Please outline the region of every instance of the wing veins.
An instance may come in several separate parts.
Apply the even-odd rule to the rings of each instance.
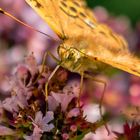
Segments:
[[[62,23],[61,23],[59,15],[57,13],[57,8],[56,8],[54,3],[53,0],[50,1],[52,1],[52,5],[55,11],[56,9],[56,12],[55,13],[58,18],[59,25],[62,32],[62,37],[61,35],[62,40],[64,38],[66,38],[66,36],[64,30],[62,26]]]

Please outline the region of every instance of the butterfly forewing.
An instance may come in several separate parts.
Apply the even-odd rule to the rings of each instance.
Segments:
[[[25,0],[39,15],[43,18],[54,31],[56,33],[60,36],[62,33],[58,20],[58,18],[56,14],[56,9],[58,9],[56,6],[55,10],[54,7],[51,5],[53,5],[51,1],[52,0]],[[56,5],[57,7],[58,5],[58,0],[55,0]]]
[[[65,35],[64,34],[69,38],[84,34],[91,28],[95,27],[96,23],[96,20],[91,11],[87,8],[86,7],[85,9],[86,5],[85,1],[81,0],[25,0],[39,15],[43,18],[57,35],[61,38]]]

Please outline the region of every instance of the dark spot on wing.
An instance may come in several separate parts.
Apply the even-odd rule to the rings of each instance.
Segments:
[[[107,35],[102,31],[99,31],[99,33],[105,36]]]
[[[79,24],[75,24],[80,28],[83,29],[84,27]]]
[[[95,58],[93,59],[97,61],[97,57],[93,57]]]
[[[60,8],[65,14],[74,18],[78,17],[77,14],[73,14],[69,13],[66,11],[65,12],[65,8],[64,10],[61,6]]]
[[[134,69],[130,69],[134,72],[140,74],[140,72]]]
[[[112,37],[118,42],[118,38],[111,32],[113,31],[111,31],[109,32]]]
[[[77,10],[73,7],[69,7],[71,11],[75,12],[76,14],[77,12]]]
[[[43,6],[38,2],[39,1],[34,0],[36,3],[35,7],[40,8]]]
[[[78,17],[77,11],[76,7],[72,1],[72,4],[74,5],[69,6],[67,2],[68,1],[61,0],[60,3],[60,5],[59,6],[62,11],[69,16],[73,17],[74,18]]]
[[[73,3],[77,6],[80,7],[79,2],[78,4],[75,0]]]
[[[65,7],[67,7],[67,4],[63,1],[61,1],[61,4]]]
[[[84,18],[86,18],[86,15],[84,13],[81,12],[79,13],[81,17],[82,16]]]
[[[119,43],[123,50],[124,48],[125,50],[126,46],[122,40],[121,38],[117,37],[117,35],[113,34],[110,30],[110,34],[114,39],[115,40]]]

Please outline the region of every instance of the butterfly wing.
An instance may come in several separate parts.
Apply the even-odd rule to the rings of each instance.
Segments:
[[[86,52],[85,53],[89,59],[98,61],[109,65],[113,67],[115,67],[119,69],[127,72],[134,75],[139,76],[140,76],[140,60],[136,57],[131,54],[128,49],[125,50],[115,49],[115,51],[113,50],[107,49],[106,50],[104,46],[95,46],[98,47],[98,51],[96,51],[96,49],[92,52],[90,48],[86,49]],[[92,49],[93,51],[93,47]]]
[[[59,12],[56,11],[59,10],[57,6],[58,6],[58,0],[55,0],[55,6],[51,0],[25,0],[38,14],[39,16],[43,18],[54,31],[56,33],[59,35],[62,35],[61,27],[59,21],[60,20],[57,16],[57,13],[59,16]]]
[[[89,31],[89,28],[94,27],[96,23],[96,20],[91,11],[87,8],[86,9],[86,4],[84,0],[25,0],[39,15],[43,18],[57,35],[61,38],[63,38],[64,35],[69,38],[75,36],[79,36],[77,35],[82,34],[87,31],[87,28]],[[92,27],[90,27],[86,26],[88,25]]]
[[[104,46],[109,48],[107,49],[117,48],[122,49],[127,48],[127,45],[124,39],[120,36],[116,34],[108,27],[103,24],[98,23],[98,22],[94,16],[92,11],[87,7],[86,8],[86,4],[84,0],[25,0],[40,16],[44,19],[59,37],[62,38],[66,36],[68,38],[75,38],[79,36],[83,36],[86,40],[88,36],[92,36],[93,40],[98,43],[102,42],[103,47]],[[79,49],[78,47],[77,45],[77,49]],[[90,42],[88,43],[93,43],[91,42]]]
[[[117,68],[127,72],[134,75],[139,76],[140,76],[140,60],[132,55],[128,55],[127,53],[127,55],[123,54],[124,55],[120,55],[114,58],[115,57],[109,58],[105,58],[107,59],[100,58],[99,60],[105,63]]]

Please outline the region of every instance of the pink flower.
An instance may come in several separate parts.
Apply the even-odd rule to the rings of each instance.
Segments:
[[[26,65],[19,65],[16,70],[16,74],[15,74],[17,79],[20,80],[17,82],[23,82],[19,84],[23,85],[26,85],[27,84],[26,81],[28,78],[30,74],[29,70]],[[12,82],[11,81],[11,83],[12,83]]]
[[[50,132],[54,127],[55,126],[51,123],[49,122],[52,121],[54,119],[53,112],[49,111],[48,111],[44,117],[43,116],[42,112],[40,111],[38,112],[37,112],[35,116],[35,120],[33,120],[30,116],[30,118],[32,121],[32,123],[34,127],[33,134],[30,136],[25,136],[23,137],[27,140],[40,140],[41,137],[44,132]]]
[[[38,67],[37,68],[37,63],[33,55],[32,53],[30,56],[26,57],[26,64],[18,66],[17,70],[16,71],[15,75],[8,79],[10,83],[11,87],[12,94],[10,98],[6,98],[2,103],[3,108],[8,111],[13,112],[13,111],[18,112],[20,107],[21,108],[24,109],[28,104],[27,100],[28,101],[32,95],[33,91],[32,91],[34,87],[31,86],[32,83],[34,78],[35,73],[37,73]]]
[[[38,71],[38,67],[37,62],[35,58],[33,53],[31,54],[27,57],[26,56],[25,62],[27,65],[30,71],[32,76],[34,76]]]
[[[71,131],[76,132],[77,130],[77,126],[75,125],[71,125],[70,128]]]
[[[0,125],[0,136],[13,135],[16,133],[11,129],[4,126]]]
[[[13,96],[9,98],[6,98],[2,103],[3,108],[8,111],[10,112],[14,112],[12,111],[17,112],[18,112],[19,108],[23,108],[22,109],[26,106],[28,105],[26,100],[24,99],[26,98],[21,98],[18,96]]]
[[[69,82],[63,89],[63,91],[64,93],[73,94],[77,97],[79,97],[80,87],[80,82],[75,80],[73,80]]]
[[[133,105],[138,106],[140,106],[140,88],[139,84],[132,84],[132,85],[129,90],[130,92],[130,101]]]
[[[40,111],[36,113],[35,119],[33,123],[35,127],[36,127],[40,128],[41,132],[50,132],[54,127],[55,126],[51,123],[49,122],[52,121],[54,119],[54,115],[52,111],[48,111],[44,117],[43,116],[42,112]]]
[[[2,122],[3,118],[3,111],[2,102],[0,100],[0,122]]]
[[[38,128],[35,128],[32,135],[30,136],[24,136],[25,140],[40,140],[42,136],[42,134],[38,133],[38,130],[35,130]],[[37,131],[37,132],[36,133],[36,131]]]
[[[113,133],[116,134],[117,138],[117,140],[123,139],[122,140],[124,139],[129,140],[136,140],[140,139],[140,134],[139,136],[140,128],[140,124],[138,123],[133,122],[130,126],[127,122],[123,125],[124,132],[123,133],[115,132]]]
[[[109,136],[105,128],[106,127],[101,127],[99,128],[98,129],[95,133],[91,132],[87,133],[82,140],[116,140],[116,138],[115,134],[111,133],[110,134]]]
[[[65,94],[57,93],[52,92],[51,94],[52,96],[56,101],[58,103],[61,105],[61,108],[63,112],[66,110],[69,104],[75,96],[74,94],[70,94],[66,93]],[[50,103],[49,106],[51,106]]]
[[[88,122],[94,123],[102,118],[101,117],[99,106],[98,104],[88,104],[84,106],[83,107],[83,117],[85,117],[85,120]],[[102,107],[102,111],[104,114],[104,110]]]
[[[76,116],[80,115],[80,111],[79,108],[74,108],[72,109],[71,109],[67,115],[67,118],[78,117]]]
[[[69,139],[69,135],[67,133],[63,133],[62,136],[64,140],[68,140]]]
[[[48,109],[51,111],[55,111],[55,110],[59,105],[59,104],[53,96],[48,96]]]

